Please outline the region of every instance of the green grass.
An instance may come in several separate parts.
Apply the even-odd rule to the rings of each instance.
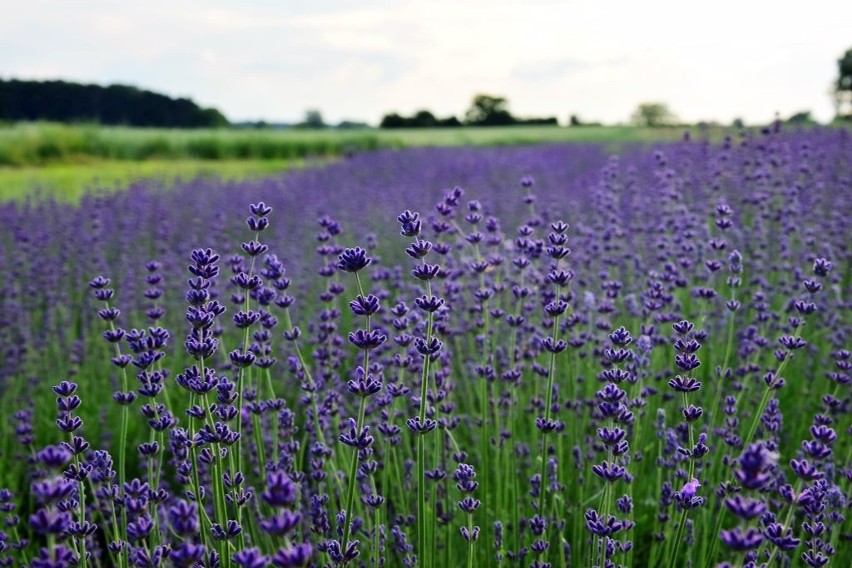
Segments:
[[[133,182],[143,180],[160,180],[166,186],[178,179],[188,179],[200,176],[214,176],[225,179],[255,178],[274,175],[288,169],[302,167],[309,163],[304,160],[235,160],[209,161],[182,159],[178,160],[150,160],[137,162],[112,160],[75,164],[56,164],[44,166],[0,167],[0,201],[22,200],[29,196],[52,198],[60,201],[75,202],[87,191],[113,191],[123,189]]]
[[[412,146],[441,146],[523,144],[547,142],[647,142],[679,139],[682,135],[684,128],[651,128],[624,126],[559,127],[549,126],[479,127],[382,130],[378,129],[345,130],[203,129],[157,129],[40,123],[20,123],[0,128],[0,165],[13,166],[40,165],[98,159],[135,161],[157,159],[240,160],[296,159],[311,156],[334,156],[350,151],[365,151]],[[711,134],[718,135],[722,129],[712,129]]]
[[[349,149],[370,150],[378,148],[378,138],[370,131],[323,131],[317,132],[297,131],[215,129],[184,130],[180,129],[156,129],[39,123],[19,123],[0,129],[0,165],[16,166],[39,165],[96,159],[137,161],[155,159],[243,160],[297,159],[312,156],[328,156],[339,155]]]

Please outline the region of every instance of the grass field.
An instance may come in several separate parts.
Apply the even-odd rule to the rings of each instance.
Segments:
[[[370,131],[295,131],[216,129],[158,129],[41,123],[21,123],[0,129],[0,165],[16,166],[74,162],[97,159],[140,161],[150,159],[198,159],[215,161],[233,159],[291,159],[309,156],[338,155],[349,149],[371,150],[379,146],[378,138]]]
[[[142,161],[101,160],[74,164],[53,164],[44,166],[0,167],[0,201],[22,200],[28,197],[49,198],[67,202],[77,202],[86,191],[109,191],[125,189],[133,182],[143,180],[161,180],[166,187],[179,179],[189,179],[201,176],[214,176],[224,179],[244,179],[259,178],[274,175],[288,169],[297,168],[320,162],[316,159],[223,160],[209,161],[194,159],[176,159],[172,160],[155,159]]]
[[[347,151],[358,151],[413,146],[496,145],[548,142],[642,142],[679,139],[682,135],[684,128],[649,128],[626,126],[559,127],[545,126],[483,127],[383,130],[375,129],[345,130],[205,129],[157,129],[38,123],[21,123],[0,128],[0,165],[13,166],[38,165],[61,162],[71,162],[94,158],[116,160],[175,159],[191,158],[204,160],[298,158],[309,156],[338,155]],[[722,130],[717,128],[708,133],[718,137]]]
[[[683,136],[684,128],[646,128],[626,126],[596,126],[576,128],[540,126],[473,128],[322,130],[151,129],[41,123],[20,123],[0,128],[0,200],[19,200],[32,195],[43,195],[66,201],[76,201],[85,190],[119,188],[141,179],[162,179],[166,181],[203,175],[215,175],[226,178],[260,177],[277,173],[284,169],[353,152],[417,146],[516,145],[542,143],[599,142],[611,145],[615,151],[620,144],[676,140]],[[697,134],[718,139],[722,136],[722,129],[714,128]]]

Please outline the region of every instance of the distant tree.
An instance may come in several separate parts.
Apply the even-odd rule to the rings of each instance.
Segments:
[[[434,127],[438,125],[438,120],[433,113],[427,110],[420,110],[415,113],[413,120],[413,127]]]
[[[844,93],[838,89],[835,81],[832,81],[829,86],[827,92],[834,108],[834,114],[836,118],[841,118],[844,104]]]
[[[297,125],[297,127],[311,129],[322,129],[327,127],[320,111],[315,109],[310,109],[305,112],[305,116],[302,122]]]
[[[734,128],[738,129],[742,129],[745,127],[745,123],[743,119],[738,117],[732,121],[731,126]]]
[[[407,119],[397,113],[389,113],[384,116],[380,122],[380,128],[402,128],[406,127],[407,123]]]
[[[461,123],[456,117],[438,118],[431,112],[427,110],[420,110],[410,117],[406,117],[396,113],[385,114],[380,123],[380,128],[392,129],[395,128],[421,128],[444,127],[456,127],[461,126]]]
[[[676,122],[676,118],[665,103],[653,102],[651,103],[644,103],[640,104],[631,116],[632,123],[641,126],[658,127],[672,125]]]
[[[532,117],[534,118],[520,119],[516,119],[514,123],[516,124],[536,126],[558,126],[558,119],[555,117]]]
[[[569,116],[568,125],[572,127],[598,127],[602,126],[602,123],[598,121],[590,121],[582,119],[578,114],[573,114]]]
[[[238,128],[263,129],[268,128],[269,124],[263,120],[258,120],[256,121],[246,121],[232,124],[233,127]]]
[[[442,127],[462,127],[462,122],[458,118],[454,116],[450,116],[450,117],[439,119],[437,126]]]
[[[201,121],[209,126],[219,127],[228,125],[228,120],[221,112],[214,108],[202,108],[200,112]]]
[[[554,117],[536,117],[524,119],[515,118],[507,109],[508,102],[505,98],[488,95],[477,95],[473,100],[470,108],[466,113],[464,123],[454,116],[443,118],[436,117],[431,111],[423,109],[418,111],[412,116],[404,116],[395,112],[384,115],[380,122],[380,128],[388,129],[399,128],[453,128],[465,125],[480,126],[511,125],[515,124],[534,125],[558,125],[558,119]]]
[[[847,118],[852,118],[852,47],[845,52],[845,53],[838,61],[838,76],[835,87],[835,106],[838,111],[839,116]],[[844,106],[846,109],[844,113]]]
[[[474,98],[470,107],[466,113],[465,118],[465,122],[470,125],[483,126],[511,125],[517,121],[515,119],[508,110],[508,100],[503,97],[484,94],[478,94]]]
[[[348,120],[344,120],[336,125],[336,128],[345,130],[358,129],[362,129],[369,128],[369,126],[366,122]]]

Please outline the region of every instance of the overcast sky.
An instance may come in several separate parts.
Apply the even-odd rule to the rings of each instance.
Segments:
[[[565,0],[561,1],[441,0],[424,1],[284,0],[0,1],[0,77],[131,84],[217,107],[231,120],[296,121],[310,108],[320,109],[328,122],[349,119],[377,123],[385,112],[409,113],[425,107],[440,115],[462,115],[476,92],[507,96],[512,113],[522,116],[557,116],[563,123],[572,112],[589,121],[624,122],[640,101],[663,101],[682,119],[761,122],[807,109],[822,121],[834,114],[827,90],[837,74],[837,60],[852,44],[852,0],[713,0]]]

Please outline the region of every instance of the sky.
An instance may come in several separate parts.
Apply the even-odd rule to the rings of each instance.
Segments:
[[[231,120],[299,121],[308,109],[319,109],[328,123],[348,119],[376,124],[388,111],[409,114],[425,107],[439,116],[462,116],[476,93],[505,96],[515,116],[556,116],[563,124],[572,113],[587,121],[626,122],[639,102],[665,102],[683,122],[707,121],[761,123],[807,110],[823,122],[834,115],[828,88],[837,75],[837,59],[852,46],[852,0],[720,0],[699,2],[683,0],[432,0],[428,1],[354,0],[143,0],[0,0],[0,78],[59,79],[102,84],[130,84],[218,108]]]

